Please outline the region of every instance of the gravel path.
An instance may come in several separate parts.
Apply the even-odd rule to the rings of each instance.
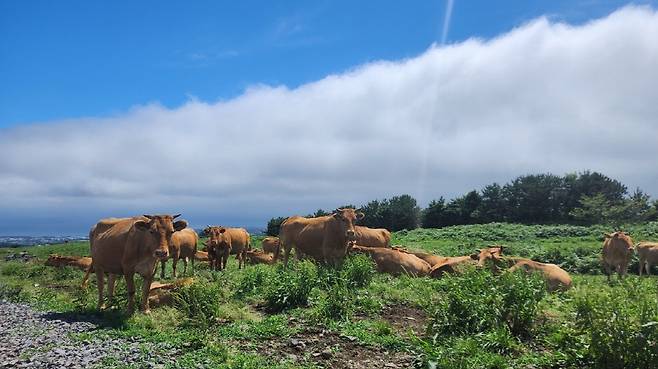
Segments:
[[[7,302],[0,300],[0,368],[81,368],[114,366],[119,363],[130,365],[140,368],[162,368],[167,364],[174,362],[175,350],[165,344],[143,342],[129,339],[114,339],[99,337],[83,340],[70,337],[71,333],[89,332],[98,329],[96,324],[86,321],[75,321],[61,314],[49,312],[38,312],[27,305]]]

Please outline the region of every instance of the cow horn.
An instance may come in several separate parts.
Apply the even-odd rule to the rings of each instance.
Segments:
[[[176,219],[176,218],[181,216],[181,213],[177,214],[172,217],[172,219]]]
[[[143,214],[143,216],[149,219],[153,219],[154,216],[153,215]]]

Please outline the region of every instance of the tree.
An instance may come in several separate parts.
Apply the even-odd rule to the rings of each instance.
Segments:
[[[493,184],[485,186],[481,192],[481,202],[478,210],[480,221],[487,223],[490,222],[502,222],[506,220],[507,216],[507,202],[504,196],[503,188],[498,183],[493,183]]]
[[[386,228],[392,231],[398,231],[404,229],[412,230],[418,227],[420,215],[420,210],[415,199],[409,195],[394,196],[389,200],[383,210],[382,215],[385,224],[389,226]]]
[[[280,229],[281,223],[288,218],[282,217],[276,217],[269,220],[267,226],[266,234],[269,236],[276,236],[278,237]]]
[[[610,203],[604,194],[599,193],[592,196],[583,195],[580,201],[580,206],[571,211],[570,214],[576,222],[587,225],[595,224],[599,224],[609,221],[609,216],[608,209],[610,209]]]
[[[445,208],[445,200],[442,196],[437,200],[433,200],[429,203],[427,208],[422,211],[421,219],[421,223],[423,228],[438,228],[444,226]]]

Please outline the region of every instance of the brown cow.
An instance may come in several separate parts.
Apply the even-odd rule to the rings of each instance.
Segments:
[[[376,228],[376,229],[363,226],[354,226],[355,234],[355,244],[360,245],[366,245],[369,247],[390,247],[391,232],[383,228]]]
[[[300,259],[302,255],[307,256],[319,262],[326,262],[334,265],[343,260],[347,252],[349,241],[354,241],[355,236],[354,225],[355,221],[363,218],[364,214],[350,208],[336,209],[331,215],[312,218],[306,218],[298,216],[294,216],[287,219],[281,224],[279,237],[280,243],[279,249],[284,248],[284,266],[287,267],[290,251],[294,247],[296,258]],[[274,260],[278,259],[279,253],[277,253]]]
[[[211,270],[219,271],[224,270],[232,248],[232,241],[230,231],[229,233],[225,227],[208,227],[204,232],[209,238],[206,244],[208,258]]]
[[[276,262],[272,254],[264,252],[260,250],[247,250],[246,253],[246,262],[252,265],[259,264],[268,264],[270,265]]]
[[[251,249],[251,238],[249,233],[243,228],[233,228],[223,227],[219,226],[219,228],[225,228],[231,240],[231,247],[229,253],[231,255],[235,255],[238,262],[239,269],[241,269],[243,264],[246,251]],[[209,226],[203,231],[205,235],[209,236],[208,230],[213,227]]]
[[[352,245],[350,251],[362,253],[369,255],[376,264],[378,272],[387,273],[396,276],[403,274],[420,277],[429,275],[431,267],[427,262],[412,254],[393,249],[378,247],[369,247],[356,245]]]
[[[565,291],[570,288],[572,284],[572,280],[569,274],[565,270],[554,264],[544,263],[522,258],[508,258],[511,260],[515,260],[516,262],[512,267],[508,269],[511,272],[521,269],[529,273],[534,272],[539,272],[547,283],[548,291],[560,290]]]
[[[91,267],[92,261],[91,257],[69,256],[63,256],[61,255],[54,254],[50,255],[44,265],[57,267],[66,266],[72,266],[86,271],[87,269]]]
[[[180,214],[172,216],[168,215],[145,215],[141,217],[118,219],[101,220],[92,229],[90,241],[92,264],[97,277],[98,293],[98,306],[100,310],[105,307],[103,294],[105,273],[111,274],[108,281],[108,295],[113,289],[116,274],[125,276],[128,293],[128,309],[131,313],[134,309],[134,273],[141,274],[143,281],[141,309],[146,313],[150,312],[148,297],[156,262],[167,258],[173,233],[187,227],[187,222],[182,220],[173,222]]]
[[[496,270],[495,261],[499,260],[503,248],[501,245],[492,247],[481,249],[468,256],[449,257],[443,262],[433,266],[430,272],[430,277],[438,278],[447,273],[461,273],[464,268],[468,268],[470,266],[484,267],[490,261],[490,268],[494,271]]]
[[[425,261],[432,266],[443,263],[448,260],[448,257],[440,256],[424,252],[418,251],[413,251],[405,249],[403,246],[397,245],[391,248],[399,251],[415,255],[417,257]]]
[[[177,274],[176,272],[178,260],[182,260],[184,264],[184,269],[183,274],[187,273],[188,262],[191,260],[192,264],[192,271],[194,274],[194,262],[197,249],[198,234],[191,228],[187,228],[176,232],[172,235],[169,252],[170,258],[172,261],[172,269],[173,277],[176,278]],[[161,262],[161,273],[160,278],[165,279],[165,272],[166,260]]]
[[[614,267],[617,271],[619,278],[623,278],[627,271],[627,267],[634,250],[633,246],[632,239],[622,231],[621,231],[610,234],[604,234],[605,236],[602,252],[602,263],[609,282]]]
[[[262,241],[261,243],[262,249],[265,253],[276,254],[278,253],[278,249],[280,244],[279,242],[279,238],[277,237],[265,237]]]
[[[207,252],[203,251],[197,251],[195,254],[195,259],[198,261],[209,261],[208,254]]]
[[[650,275],[650,270],[652,266],[658,264],[658,243],[644,242],[640,242],[636,248],[639,258],[639,275],[642,276],[643,272],[644,267],[647,275]]]

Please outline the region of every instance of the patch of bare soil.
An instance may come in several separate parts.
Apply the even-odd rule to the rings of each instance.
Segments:
[[[282,360],[287,359],[298,363],[311,362],[321,367],[336,369],[403,368],[413,368],[414,357],[408,353],[389,350],[382,348],[363,345],[357,342],[356,338],[343,336],[322,330],[302,332],[290,338],[278,338],[262,342],[256,350],[262,355]]]
[[[417,336],[424,336],[425,334],[429,319],[426,313],[421,309],[417,307],[399,304],[389,305],[384,307],[381,313],[382,319],[388,322],[396,331],[399,335],[405,335],[412,332]]]

